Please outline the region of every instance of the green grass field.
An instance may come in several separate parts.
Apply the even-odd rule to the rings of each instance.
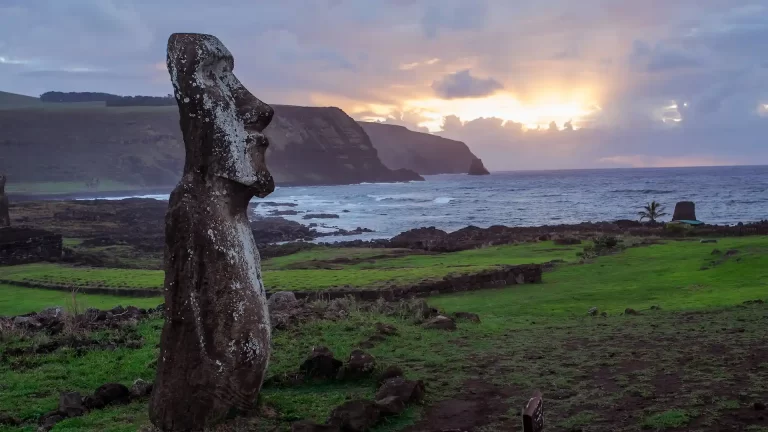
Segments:
[[[62,291],[29,288],[0,284],[0,316],[10,316],[24,314],[41,310],[48,307],[57,306],[68,307],[72,301],[72,294]],[[148,308],[154,307],[163,302],[160,292],[156,298],[135,298],[105,295],[76,293],[76,298],[81,309],[90,307],[102,309],[107,309],[119,305],[127,306],[132,305],[139,307]]]
[[[353,259],[365,259],[376,256],[403,252],[396,250],[365,250],[355,249],[345,250],[320,248],[270,260],[264,262],[264,282],[270,291],[291,290],[297,291],[325,289],[344,286],[367,288],[412,284],[425,280],[440,279],[449,275],[473,273],[500,266],[528,263],[540,263],[556,260],[575,261],[577,249],[573,247],[555,246],[549,242],[543,243],[503,246],[439,255],[413,255],[342,264],[332,262],[338,258]],[[163,272],[159,270],[138,270],[78,267],[51,263],[41,263],[0,268],[0,280],[85,287],[101,286],[105,287],[162,288]],[[329,266],[333,269],[323,268],[318,270],[317,265]]]
[[[543,275],[543,283],[429,298],[429,303],[447,312],[468,311],[481,315],[481,324],[460,321],[458,332],[423,330],[409,320],[353,311],[347,321],[315,321],[274,334],[269,376],[295,371],[313,345],[326,345],[342,360],[364,340],[375,334],[375,322],[394,324],[400,332],[367,349],[381,365],[399,364],[409,377],[426,380],[428,401],[383,424],[375,431],[397,431],[412,423],[436,425],[449,413],[443,400],[461,401],[464,412],[455,421],[477,421],[461,426],[462,430],[519,430],[519,409],[536,388],[544,393],[548,431],[588,430],[598,432],[659,430],[682,431],[734,430],[762,431],[766,423],[752,407],[753,402],[768,402],[768,336],[764,330],[768,304],[742,305],[745,301],[768,298],[768,237],[721,239],[716,245],[687,241],[632,248],[582,264],[564,264]],[[55,407],[60,390],[92,390],[105,381],[118,381],[128,385],[136,378],[152,379],[160,321],[148,321],[137,328],[144,339],[144,348],[89,352],[84,355],[65,350],[0,364],[0,410],[25,419],[30,424],[21,430],[0,426],[0,431],[35,431],[34,418]],[[263,388],[262,401],[277,413],[277,417],[263,420],[255,430],[288,430],[290,422],[308,417],[323,421],[333,407],[350,397],[370,397],[375,386],[372,381]],[[52,431],[132,431],[147,423],[145,403],[106,409],[60,423]],[[530,245],[493,248],[443,256],[445,270],[464,264],[482,266],[492,262],[516,263]],[[352,263],[348,272],[432,269],[426,262],[441,258],[437,254]],[[0,287],[5,311],[24,299],[67,294],[22,288]],[[339,258],[334,252],[322,251],[300,257],[284,257],[269,264],[275,267]],[[538,245],[539,260],[552,260],[550,253],[574,261],[575,250],[546,251],[547,245]],[[54,298],[27,302],[21,309],[58,303]],[[594,306],[608,313],[608,317],[587,317],[587,310]],[[136,303],[138,299],[101,298],[93,301]],[[621,315],[625,308],[634,308],[640,315]],[[310,270],[271,270],[275,272],[298,272]],[[389,261],[404,260],[394,268]],[[313,270],[332,274],[340,270]]]

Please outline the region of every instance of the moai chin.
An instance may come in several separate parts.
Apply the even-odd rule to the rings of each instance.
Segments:
[[[265,197],[274,190],[274,181],[266,166],[265,157],[268,141],[262,132],[272,119],[273,109],[251,94],[233,74],[234,57],[215,36],[200,34],[172,34],[167,43],[167,64],[178,105],[186,153],[183,177],[171,195],[166,216],[165,279],[164,284],[166,313],[156,377],[149,408],[151,422],[163,431],[197,431],[220,422],[229,416],[253,410],[263,382],[270,354],[270,324],[258,253],[247,216],[248,203],[254,196]]]
[[[0,174],[0,227],[6,227],[10,226],[9,206],[9,202],[6,194],[5,193],[6,176]]]

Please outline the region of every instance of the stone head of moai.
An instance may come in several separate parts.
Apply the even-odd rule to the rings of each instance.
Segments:
[[[171,36],[168,42],[167,63],[180,113],[180,122],[186,150],[185,176],[212,175],[227,179],[242,187],[237,188],[249,201],[253,196],[264,197],[274,191],[274,181],[266,166],[265,155],[269,142],[262,133],[273,117],[273,109],[249,92],[233,73],[234,61],[232,54],[216,37],[210,35],[178,33]]]

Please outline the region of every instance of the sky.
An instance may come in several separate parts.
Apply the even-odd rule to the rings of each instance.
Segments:
[[[165,95],[172,91],[165,65],[165,45],[172,32],[210,33],[219,37],[235,56],[235,75],[258,97],[269,103],[340,107],[355,119],[391,123],[463,141],[493,170],[768,164],[768,1],[762,0],[524,0],[162,0],[0,0],[0,90],[36,96],[46,91],[94,91],[130,95]]]

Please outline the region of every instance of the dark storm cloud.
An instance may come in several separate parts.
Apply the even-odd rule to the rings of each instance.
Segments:
[[[446,76],[432,83],[432,87],[436,94],[442,98],[449,99],[459,98],[480,97],[489,95],[503,88],[503,85],[498,81],[492,78],[478,78],[472,76],[470,70],[466,69]]]

